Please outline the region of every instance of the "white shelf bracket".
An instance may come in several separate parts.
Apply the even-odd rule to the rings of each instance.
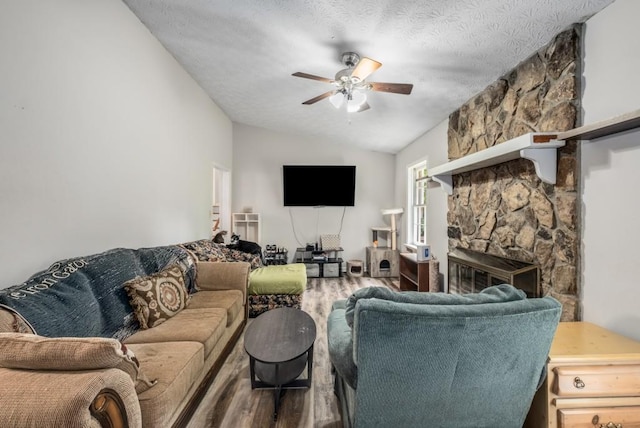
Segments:
[[[433,176],[431,177],[432,179],[440,184],[442,188],[448,195],[452,195],[453,188],[452,181],[452,175],[439,175],[437,176]]]
[[[533,162],[537,176],[544,182],[550,184],[556,184],[557,158],[557,148],[534,149],[528,148],[520,150],[520,156]]]

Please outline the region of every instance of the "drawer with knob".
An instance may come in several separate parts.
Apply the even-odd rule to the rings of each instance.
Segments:
[[[600,365],[566,366],[555,367],[553,370],[555,374],[555,381],[551,391],[558,396],[575,397],[633,396],[640,395],[640,365],[620,365]]]
[[[564,409],[558,410],[558,428],[565,428],[640,428],[640,406],[633,406],[631,407],[590,408],[588,409]]]

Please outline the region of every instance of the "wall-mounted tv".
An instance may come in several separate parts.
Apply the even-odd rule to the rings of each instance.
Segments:
[[[284,206],[354,206],[355,198],[356,166],[340,165],[283,165],[283,182]]]

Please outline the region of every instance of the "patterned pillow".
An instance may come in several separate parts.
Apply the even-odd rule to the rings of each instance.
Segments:
[[[253,254],[247,253],[234,249],[224,248],[220,250],[225,255],[226,261],[231,262],[249,262],[251,266],[251,270],[258,268],[262,266],[262,259],[260,255]]]
[[[185,284],[182,270],[176,265],[151,275],[143,277],[138,277],[124,283],[124,287],[129,297],[129,301],[142,330],[154,327],[174,316],[186,307],[189,298]]]
[[[216,243],[210,240],[199,240],[191,242],[180,244],[180,246],[190,252],[196,260],[201,261],[223,262],[227,260],[222,250],[227,248],[225,245]]]
[[[195,259],[199,261],[212,262],[232,262],[241,261],[250,262],[252,270],[262,266],[262,259],[260,255],[246,253],[230,248],[223,244],[214,243],[212,240],[200,240],[187,243],[180,244],[180,246],[190,252]]]

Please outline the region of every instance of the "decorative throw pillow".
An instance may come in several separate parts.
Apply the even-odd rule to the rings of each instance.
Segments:
[[[225,261],[232,262],[246,262],[250,263],[252,270],[258,268],[262,266],[262,256],[259,254],[253,254],[229,248],[225,248],[221,250],[225,255],[226,259]]]
[[[168,319],[174,316],[187,306],[188,294],[185,284],[182,270],[177,266],[173,266],[154,274],[143,277],[138,277],[124,283],[124,287],[129,297],[129,302],[142,329],[148,329],[159,325]]]
[[[127,373],[135,383],[137,392],[140,393],[155,385],[156,381],[151,381],[141,373],[138,361],[133,352],[116,339],[91,337],[87,338],[64,337],[56,338],[49,338],[33,334],[11,333],[0,333],[0,367],[28,370],[57,370],[61,371],[94,370],[113,368],[119,369]]]
[[[221,262],[226,261],[226,258],[222,251],[227,247],[223,244],[214,243],[212,240],[200,240],[181,244],[179,245],[186,250],[198,261],[208,261]]]

